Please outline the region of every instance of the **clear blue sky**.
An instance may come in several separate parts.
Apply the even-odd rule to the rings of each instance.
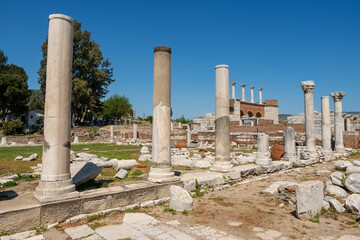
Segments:
[[[68,15],[84,24],[83,28],[91,32],[94,40],[99,44],[104,56],[109,59],[114,69],[114,82],[110,87],[109,95],[118,94],[128,96],[138,116],[145,114],[152,115],[153,62],[153,48],[160,45],[172,47],[172,106],[175,118],[183,115],[187,118],[192,118],[198,115],[215,111],[215,65],[226,64],[230,66],[230,80],[242,84],[247,84],[246,91],[247,100],[251,100],[249,86],[263,87],[263,99],[279,99],[279,113],[295,114],[303,111],[303,93],[300,86],[301,81],[314,80],[316,85],[314,94],[315,110],[321,111],[320,98],[334,91],[346,91],[342,106],[344,111],[360,111],[359,103],[360,71],[360,1],[342,1],[296,0],[273,1],[268,0],[238,1],[116,1],[21,1],[0,1],[0,19],[1,23],[0,46],[8,57],[10,62],[25,68],[29,76],[29,88],[39,88],[37,71],[42,57],[41,46],[47,35],[48,29],[48,14],[59,13]],[[241,93],[241,87],[236,85],[237,98]],[[255,90],[255,101],[259,95]]]

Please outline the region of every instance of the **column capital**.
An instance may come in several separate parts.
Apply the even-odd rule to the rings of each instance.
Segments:
[[[244,87],[246,86],[246,84],[242,84],[239,86]]]
[[[262,88],[258,88],[259,91],[262,91],[264,89]]]
[[[334,93],[330,93],[330,95],[333,99],[335,102],[342,101],[343,97],[345,96],[345,92],[332,92]]]
[[[171,54],[171,48],[166,46],[158,46],[154,48],[154,53],[157,52],[167,52]]]
[[[254,89],[256,87],[252,86],[251,85],[250,89]]]
[[[313,93],[315,84],[314,85],[314,81],[308,80],[310,81],[305,81],[301,82],[301,86],[303,91],[305,92],[303,93],[307,93],[309,92]]]
[[[231,82],[232,87],[233,86],[236,85],[236,82]]]

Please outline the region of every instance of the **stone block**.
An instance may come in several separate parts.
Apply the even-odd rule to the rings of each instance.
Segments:
[[[360,214],[360,194],[352,194],[346,198],[345,207],[353,213],[356,214]]]
[[[338,212],[344,212],[345,210],[345,209],[341,204],[339,201],[334,198],[333,198],[328,201],[330,205],[331,206]]]
[[[114,170],[119,171],[117,170],[121,169],[131,170],[132,167],[138,164],[138,162],[136,160],[132,159],[130,160],[118,160],[117,165],[117,169]]]
[[[170,208],[174,209],[177,211],[182,211],[186,210],[190,211],[193,210],[193,200],[189,193],[184,189],[178,186],[172,185],[170,188]]]
[[[339,172],[335,172],[333,173],[328,177],[328,181],[327,182],[329,181],[332,185],[335,185],[340,187],[344,187],[344,183],[345,175],[343,173]]]
[[[334,162],[335,166],[335,169],[342,171],[346,171],[347,167],[349,166],[353,166],[353,164],[351,162],[342,160],[338,160],[340,161],[336,161]]]
[[[346,170],[346,174],[349,175],[353,173],[360,173],[360,166],[348,166]]]
[[[354,174],[350,174],[345,181],[344,186],[345,184],[346,189],[354,193],[360,193],[360,174],[358,173],[352,173]]]
[[[71,174],[73,182],[76,186],[78,186],[85,182],[89,180],[94,179],[101,173],[102,169],[93,163],[91,162],[85,162],[87,163],[83,163],[71,164]]]
[[[205,160],[198,160],[194,163],[194,167],[199,168],[210,168],[212,166],[211,163]]]
[[[65,229],[65,232],[73,239],[77,239],[82,238],[95,233],[96,232],[85,224],[77,227],[73,227]]]
[[[319,181],[309,181],[299,184],[296,188],[296,217],[301,218],[311,219],[317,215],[321,210],[324,196],[323,192],[324,184]]]
[[[349,195],[347,193],[343,188],[333,185],[329,185],[326,187],[326,191],[330,194],[334,195],[338,197],[345,198]]]
[[[114,177],[117,178],[122,179],[126,178],[127,174],[128,176],[128,171],[124,170],[125,169],[120,169]]]

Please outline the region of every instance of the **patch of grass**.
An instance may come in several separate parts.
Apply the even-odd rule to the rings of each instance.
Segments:
[[[348,225],[355,225],[357,223],[353,221],[350,221],[345,223]]]
[[[0,238],[2,236],[6,236],[11,235],[11,233],[5,232],[1,232],[0,234]]]
[[[1,184],[0,185],[2,188],[9,188],[19,185],[14,181],[11,181]]]
[[[319,217],[319,213],[315,215],[311,220],[313,223],[320,223]]]
[[[97,228],[108,225],[104,222],[100,222],[96,221],[93,223],[88,224],[89,227],[94,230]]]
[[[197,179],[195,179],[195,182],[196,188],[193,190],[190,191],[193,192],[196,198],[197,197],[201,197],[205,195],[203,194],[205,193],[201,192],[201,187],[198,183]]]
[[[112,151],[110,150],[117,151],[133,149],[141,149],[141,146],[126,145],[122,145],[104,144],[79,144],[77,145],[73,145],[71,146],[71,150],[76,151],[83,151],[84,148],[88,148],[91,151]]]
[[[137,169],[130,175],[135,176],[139,176],[144,174],[145,173]]]
[[[56,227],[54,228],[58,230],[63,228],[63,225],[61,224],[57,224],[53,227]]]
[[[190,213],[186,210],[185,209],[182,213],[183,215],[188,216],[189,214]]]
[[[47,227],[44,225],[43,225],[39,227],[34,227],[29,230],[35,230],[36,231],[36,235],[39,235],[45,232],[46,230],[47,232]]]
[[[164,208],[163,212],[164,211],[166,213],[170,213],[174,215],[176,214],[176,210],[175,210],[171,208]]]
[[[135,208],[130,209],[126,209],[126,212],[130,213],[131,212],[135,212],[139,211],[140,207],[138,206],[133,207]]]
[[[220,201],[224,201],[224,197],[218,197],[216,198]]]
[[[86,222],[87,223],[102,219],[106,216],[97,214],[95,215],[91,215],[87,217]]]

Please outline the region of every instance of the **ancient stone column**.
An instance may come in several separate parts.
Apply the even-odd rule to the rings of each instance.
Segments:
[[[245,101],[245,88],[246,84],[243,84],[239,86],[243,87],[242,88],[242,101]]]
[[[110,127],[110,143],[114,143],[115,142],[114,135],[114,127],[112,124]]]
[[[79,137],[78,136],[74,136],[74,139],[73,144],[79,144]]]
[[[295,132],[293,128],[292,127],[288,127],[285,132],[284,137],[284,147],[285,151],[283,156],[281,160],[289,161],[291,162],[295,162],[296,160],[296,153],[295,136]]]
[[[255,162],[258,165],[263,165],[261,166],[267,165],[271,165],[272,163],[272,161],[270,157],[269,146],[269,137],[267,134],[263,133],[259,133],[257,137],[257,146],[258,150]]]
[[[352,131],[351,126],[351,121],[349,117],[348,117],[346,118],[345,119],[345,131]]]
[[[170,145],[171,131],[170,120],[171,102],[171,48],[162,46],[154,47],[154,77],[153,100],[153,118],[152,151],[152,165],[148,176],[148,180],[154,182],[161,182],[173,178],[174,176],[171,165],[171,155],[170,153],[171,149]]]
[[[46,87],[44,124],[44,141],[42,161],[42,170],[41,179],[37,188],[33,195],[41,202],[47,202],[70,198],[79,197],[79,192],[75,192],[75,186],[72,182],[70,171],[70,144],[71,120],[72,73],[73,37],[73,19],[67,16],[59,14],[54,14],[49,16],[48,50],[47,57]]]
[[[343,139],[343,126],[342,107],[342,100],[345,95],[345,92],[332,92],[334,93],[330,93],[330,95],[333,99],[334,101],[334,112],[335,116],[334,120],[335,140],[335,151],[339,153],[345,152],[344,148]]]
[[[8,145],[8,138],[6,137],[2,137],[1,141],[1,145]]]
[[[229,172],[232,166],[230,159],[230,131],[229,108],[229,65],[218,65],[215,67],[216,79],[216,88],[215,115],[215,161],[214,165],[210,169],[211,171],[222,172]]]
[[[260,104],[264,103],[262,101],[262,92],[263,88],[258,88],[259,92],[259,104]]]
[[[250,87],[251,93],[251,102],[254,103],[254,88],[256,87],[252,86]]]
[[[138,136],[137,128],[137,124],[134,123],[133,126],[133,139],[136,140],[137,140],[137,134]]]
[[[187,145],[188,147],[191,143],[191,129],[190,124],[187,124]]]
[[[314,104],[313,99],[314,85],[315,87],[314,81],[303,81],[301,84],[304,93],[305,125],[306,146],[308,151],[311,156],[315,156],[316,152],[315,139],[315,130],[314,109]]]
[[[236,99],[235,94],[235,88],[236,82],[231,82],[232,86],[232,99]]]
[[[331,136],[330,117],[330,111],[329,98],[328,96],[325,96],[321,97],[321,107],[322,113],[321,111],[322,117],[322,145],[325,157],[325,158],[332,153],[331,144]]]

